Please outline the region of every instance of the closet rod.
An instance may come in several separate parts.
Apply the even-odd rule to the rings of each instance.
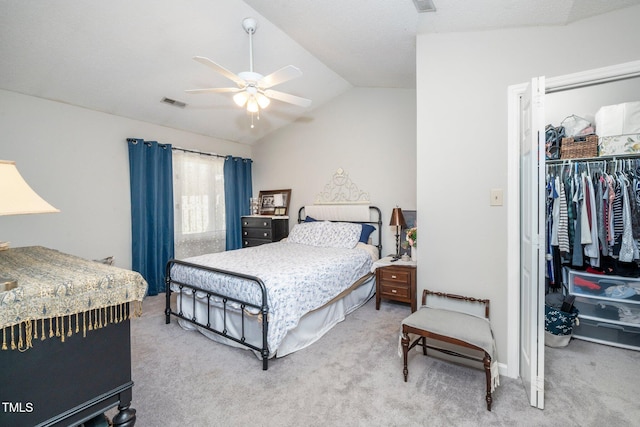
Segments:
[[[573,162],[591,162],[612,161],[628,159],[633,159],[640,158],[640,153],[633,154],[626,154],[603,156],[597,157],[575,158],[567,159],[545,160],[545,164],[567,164]]]

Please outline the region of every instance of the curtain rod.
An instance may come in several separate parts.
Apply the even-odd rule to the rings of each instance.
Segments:
[[[225,158],[228,156],[221,155],[214,153],[201,152],[199,151],[181,148],[172,146],[172,150],[177,150],[185,152],[193,153],[197,154],[204,155],[221,158]]]
[[[174,146],[172,146],[172,150],[177,150],[185,152],[188,152],[196,154],[204,155],[226,159],[228,157],[232,157],[234,156],[228,155],[221,155],[214,153],[203,152],[195,150],[192,150]],[[134,138],[127,138],[127,142],[131,142],[137,140]],[[167,144],[160,144],[159,142],[159,145],[164,146]],[[252,160],[250,159],[244,159],[247,160]]]

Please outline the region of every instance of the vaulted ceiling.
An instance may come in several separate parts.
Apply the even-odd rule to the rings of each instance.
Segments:
[[[0,88],[231,141],[252,144],[265,135],[297,119],[353,87],[415,88],[415,38],[417,32],[479,31],[498,28],[540,25],[562,25],[602,13],[638,4],[640,0],[434,0],[436,12],[418,13],[412,0],[179,0],[51,0],[45,1],[3,0],[0,12]],[[207,57],[235,73],[249,70],[249,37],[242,27],[244,17],[254,17],[259,24],[253,39],[254,71],[266,75],[291,63],[303,71],[302,77],[277,85],[275,89],[313,100],[310,107],[303,108],[274,100],[251,129],[251,116],[234,104],[230,93],[186,94],[185,89],[234,86],[233,82],[192,59],[195,55]],[[168,98],[187,104],[182,108],[161,101]]]

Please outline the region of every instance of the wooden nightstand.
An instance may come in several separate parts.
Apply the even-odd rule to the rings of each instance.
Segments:
[[[385,257],[375,263],[376,267],[376,309],[379,310],[381,299],[385,299],[408,303],[411,305],[411,311],[415,312],[417,308],[416,275],[417,268],[415,262],[396,261],[391,263],[391,257]]]

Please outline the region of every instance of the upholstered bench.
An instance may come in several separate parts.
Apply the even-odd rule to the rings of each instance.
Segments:
[[[422,307],[402,321],[401,343],[404,361],[404,381],[407,382],[408,374],[407,362],[409,350],[420,345],[423,349],[423,354],[427,356],[427,348],[456,357],[482,363],[486,376],[486,395],[487,409],[491,411],[492,399],[492,392],[499,383],[498,371],[494,339],[489,320],[489,299],[480,299],[424,290],[422,300]],[[446,343],[476,351],[484,356],[477,357],[450,349],[456,347],[436,344],[433,341],[442,343]],[[484,308],[483,316],[462,311],[467,303],[474,305],[482,304]],[[431,300],[427,301],[427,295],[431,295]]]

